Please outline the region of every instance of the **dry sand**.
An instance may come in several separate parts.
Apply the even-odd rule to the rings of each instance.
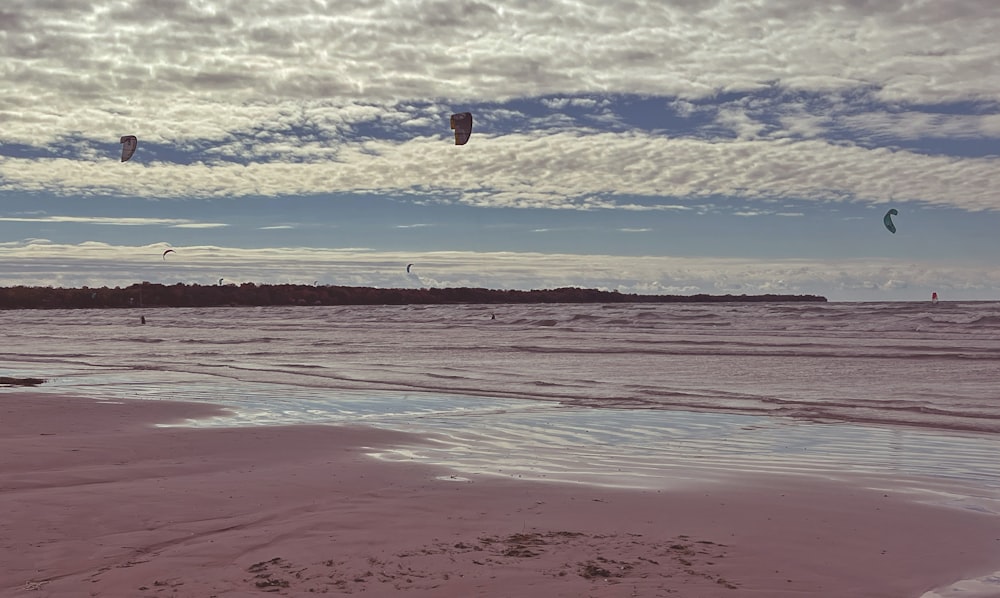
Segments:
[[[420,443],[421,438],[373,429],[323,426],[266,427],[233,429],[157,428],[151,425],[217,413],[212,406],[150,401],[110,403],[22,391],[0,392],[0,596],[211,596],[357,594],[368,596],[552,597],[744,596],[917,597],[927,589],[1000,569],[1000,517],[910,502],[901,494],[799,476],[737,477],[676,491],[635,491],[479,477],[470,482],[449,480],[449,472],[422,465],[377,461],[367,454],[371,448]]]

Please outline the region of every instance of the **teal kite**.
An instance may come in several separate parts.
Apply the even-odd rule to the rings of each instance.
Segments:
[[[895,208],[888,210],[883,219],[885,227],[892,233],[896,233],[896,228],[891,218],[893,216],[898,215],[898,211]]]

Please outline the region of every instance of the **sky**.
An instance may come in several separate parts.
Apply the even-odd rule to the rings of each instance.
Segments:
[[[944,300],[1000,300],[1000,43],[1000,4],[994,0],[829,0],[571,0],[494,2],[469,0],[4,0],[0,19],[0,286],[125,286],[138,282],[205,284],[284,283],[416,288],[450,286],[527,290],[571,286],[647,294],[818,294],[837,301],[927,301],[934,291]],[[448,117],[466,110],[474,115],[473,134],[467,145],[456,146]],[[121,163],[121,135],[139,138],[134,158]],[[897,233],[885,229],[882,216],[892,207]]]

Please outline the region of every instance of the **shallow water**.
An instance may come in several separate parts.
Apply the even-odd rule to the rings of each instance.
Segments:
[[[104,399],[157,399],[207,401],[235,407],[234,414],[187,423],[199,426],[268,425],[307,423],[364,424],[430,435],[433,446],[404,447],[379,454],[386,459],[416,459],[447,466],[467,474],[485,474],[651,488],[671,487],[691,477],[703,479],[707,470],[722,475],[730,471],[819,475],[862,474],[933,478],[1000,494],[1000,462],[995,458],[999,440],[992,434],[932,430],[914,427],[807,421],[769,416],[665,409],[599,408],[527,399],[505,399],[388,391],[329,390],[267,383],[220,381],[213,377],[163,372],[140,372],[126,376],[69,372],[38,391],[68,393]]]

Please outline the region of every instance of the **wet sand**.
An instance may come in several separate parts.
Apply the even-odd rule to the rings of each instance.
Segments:
[[[234,428],[157,428],[153,425],[219,413],[210,405],[148,401],[105,402],[21,391],[2,392],[0,404],[0,596],[242,596],[263,593],[292,596],[359,593],[369,596],[731,596],[795,596],[918,597],[926,590],[1000,569],[1000,516],[912,502],[904,492],[865,488],[865,484],[789,475],[717,476],[674,490],[625,490],[487,477],[467,479],[433,466],[375,460],[369,452],[426,441],[416,436],[368,428],[301,426]]]

